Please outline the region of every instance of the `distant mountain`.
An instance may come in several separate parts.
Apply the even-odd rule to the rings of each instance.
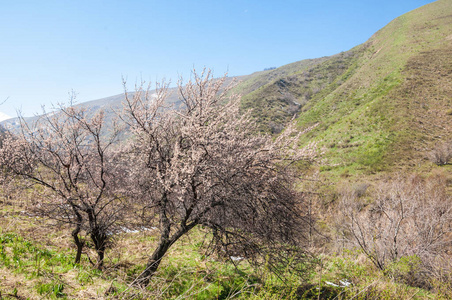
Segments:
[[[9,116],[2,112],[0,112],[0,122],[7,120],[13,118]]]
[[[117,94],[119,95],[110,96],[108,97],[81,103],[74,105],[77,107],[83,107],[87,109],[88,114],[93,114],[102,109],[105,113],[107,121],[112,119],[115,114],[122,109],[123,102],[125,99],[125,94]],[[167,102],[175,105],[176,108],[180,104],[178,88],[174,87],[168,89]],[[4,126],[6,129],[14,131],[19,129],[20,125],[19,119],[16,117],[4,121],[0,120],[0,125]],[[242,80],[248,78],[248,76],[240,76],[236,77],[228,77],[225,84],[228,84],[235,80]],[[29,123],[31,123],[35,121],[41,116],[37,115],[32,117],[25,117],[24,120]],[[134,91],[127,92],[133,97]],[[155,90],[151,90],[150,93],[152,94],[156,92]]]
[[[78,107],[82,107],[87,108],[88,114],[93,114],[99,110],[103,109],[106,113],[107,119],[111,119],[115,112],[122,108],[122,101],[125,99],[124,94],[120,94],[96,100],[89,101],[74,105]],[[6,129],[14,131],[19,129],[20,125],[19,118],[15,117],[2,122],[0,124],[4,126]],[[170,94],[168,101],[171,102],[176,102],[178,97],[174,95],[176,91],[174,88],[169,90]],[[31,123],[35,121],[41,116],[37,115],[32,117],[25,117],[24,120],[29,123]]]

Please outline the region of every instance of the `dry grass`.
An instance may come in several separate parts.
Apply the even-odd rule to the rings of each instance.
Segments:
[[[294,299],[304,291],[309,295],[315,292],[319,282],[322,286],[321,290],[324,295],[335,295],[339,299],[395,299],[412,299],[428,299],[432,296],[428,292],[396,283],[374,268],[364,258],[362,254],[345,252],[339,256],[323,256],[321,266],[308,283],[295,275],[290,275],[284,283],[263,270],[261,274],[262,282],[253,277],[252,272],[238,273],[220,258],[206,258],[202,256],[202,232],[195,232],[192,236],[182,239],[170,252],[163,262],[159,271],[154,277],[148,290],[129,286],[140,272],[157,238],[151,233],[146,231],[137,233],[126,233],[119,235],[113,248],[108,252],[103,273],[95,271],[85,257],[79,267],[65,268],[60,269],[56,266],[42,270],[40,276],[34,276],[29,267],[26,272],[0,266],[0,290],[4,298],[8,294],[13,295],[16,288],[18,299],[54,299],[58,298],[50,291],[38,292],[42,284],[64,283],[63,298],[81,299],[210,299],[219,297],[225,299],[229,297],[245,299]],[[3,205],[3,213],[0,219],[1,232],[16,230],[34,243],[51,250],[53,254],[66,253],[72,258],[75,252],[72,248],[70,236],[65,233],[65,228],[56,228],[52,222],[18,213],[22,208]],[[330,287],[326,282],[337,282],[347,278],[353,285],[347,289]],[[241,266],[246,269],[244,261]]]
[[[0,234],[12,233],[23,238],[23,243],[28,241],[40,248],[50,250],[53,256],[62,255],[60,266],[42,261],[42,268],[36,276],[36,264],[31,256],[26,254],[21,258],[25,266],[14,264],[6,266],[0,262],[0,292],[5,299],[9,294],[18,299],[51,299],[58,298],[52,291],[43,290],[42,286],[64,284],[60,298],[81,299],[164,299],[184,295],[188,298],[211,289],[216,289],[219,280],[231,281],[237,275],[232,265],[223,261],[204,257],[200,242],[203,233],[196,231],[191,235],[183,238],[172,248],[164,259],[159,270],[153,278],[148,289],[142,289],[131,285],[143,269],[149,255],[153,251],[157,241],[157,232],[143,231],[136,233],[121,233],[117,235],[114,245],[107,251],[104,272],[98,272],[90,263],[87,257],[95,258],[94,249],[85,249],[81,264],[77,266],[71,264],[75,251],[70,234],[70,228],[50,220],[41,218],[26,211],[26,208],[31,206],[30,202],[25,200],[16,201],[14,196],[10,202],[1,201],[0,220]],[[14,245],[5,247],[7,256],[12,258]]]

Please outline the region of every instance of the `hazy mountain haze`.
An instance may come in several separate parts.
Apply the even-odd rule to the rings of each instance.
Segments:
[[[7,120],[13,117],[9,116],[2,112],[0,112],[0,122],[3,121]]]

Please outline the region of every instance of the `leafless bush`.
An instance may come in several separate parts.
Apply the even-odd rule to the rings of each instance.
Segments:
[[[367,183],[358,183],[354,185],[353,184],[352,190],[353,188],[352,193],[354,193],[355,196],[359,198],[364,196],[367,190],[370,185]]]
[[[433,149],[429,152],[428,157],[430,161],[438,165],[445,165],[449,163],[451,161],[452,157],[452,142],[448,141],[450,142],[445,142],[437,144]]]
[[[84,232],[91,238],[98,256],[97,268],[102,268],[105,250],[111,239],[116,224],[121,215],[124,202],[118,193],[118,188],[121,183],[121,175],[125,173],[119,171],[120,165],[115,162],[115,152],[112,147],[117,140],[120,131],[119,127],[113,126],[110,131],[105,128],[104,115],[102,111],[88,118],[85,110],[80,108],[62,106],[56,113],[44,114],[34,123],[30,125],[21,118],[21,132],[15,135],[8,133],[0,150],[0,163],[4,171],[20,177],[34,184],[40,185],[44,189],[35,189],[41,192],[41,196],[36,206],[40,213],[50,218],[72,225],[73,230],[71,234],[77,247],[75,262],[79,263],[84,243],[80,235]]]
[[[374,265],[382,270],[387,270],[388,266],[398,261],[403,257],[418,257],[425,272],[432,274],[435,262],[439,257],[443,257],[451,242],[452,200],[446,193],[446,180],[440,174],[424,180],[418,176],[414,176],[408,179],[400,179],[394,180],[380,186],[375,196],[373,203],[366,205],[360,201],[355,193],[351,191],[343,193],[340,205],[341,216],[338,227],[345,244],[360,247]]]

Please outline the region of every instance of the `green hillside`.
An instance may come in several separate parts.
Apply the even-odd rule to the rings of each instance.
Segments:
[[[451,123],[452,55],[452,1],[440,0],[410,12],[394,20],[375,34],[365,43],[346,52],[325,58],[301,61],[253,76],[237,88],[246,92],[246,88],[260,82],[266,77],[270,80],[243,96],[243,108],[252,108],[261,125],[262,130],[280,131],[283,124],[296,114],[301,128],[315,124],[319,125],[305,138],[316,140],[323,154],[321,170],[330,175],[346,177],[355,175],[370,174],[383,170],[392,171],[407,167],[424,166],[432,163],[425,159],[431,149],[452,137],[450,127]]]

